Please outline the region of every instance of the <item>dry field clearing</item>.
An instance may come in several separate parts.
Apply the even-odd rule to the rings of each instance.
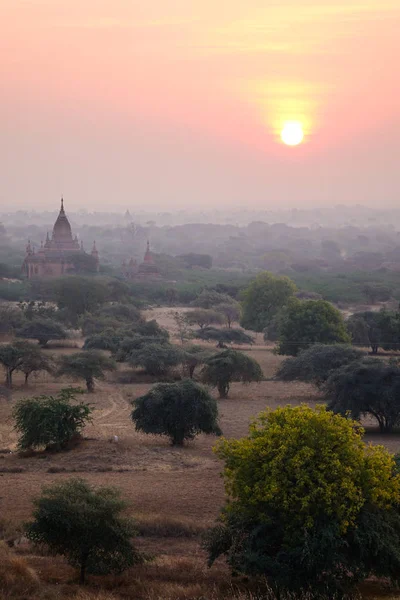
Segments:
[[[85,429],[85,439],[77,448],[59,454],[39,453],[22,458],[16,452],[16,440],[11,413],[15,401],[22,396],[57,392],[70,381],[55,381],[47,375],[33,380],[28,388],[24,388],[22,378],[15,377],[15,389],[11,402],[0,398],[0,535],[9,540],[17,538],[19,525],[30,517],[33,497],[39,494],[42,486],[73,476],[80,476],[97,485],[111,485],[120,488],[131,505],[131,513],[138,518],[141,535],[137,544],[157,557],[153,563],[132,570],[117,578],[89,578],[89,585],[83,594],[75,583],[75,574],[62,559],[32,554],[29,546],[23,543],[15,549],[20,558],[37,571],[41,583],[23,589],[2,598],[62,599],[67,598],[110,600],[114,598],[157,599],[232,598],[245,583],[238,580],[233,584],[222,562],[209,571],[205,564],[205,557],[199,545],[198,534],[213,522],[224,502],[223,483],[220,476],[221,464],[212,451],[215,437],[201,436],[183,448],[171,448],[165,439],[136,433],[130,418],[130,401],[146,392],[151,387],[148,383],[118,384],[110,376],[106,382],[98,382],[95,394],[86,397],[95,407],[93,423]],[[222,429],[226,437],[240,437],[247,433],[249,421],[265,408],[288,404],[314,403],[319,400],[314,387],[307,385],[264,381],[247,386],[233,384],[229,399],[219,402]],[[281,360],[264,346],[258,345],[247,350],[261,365],[267,378],[272,376]],[[400,437],[395,435],[382,437],[372,433],[367,436],[375,442],[384,443],[393,451],[400,451]],[[163,308],[147,314],[172,330],[174,323]],[[116,435],[120,438],[117,443],[109,441]]]

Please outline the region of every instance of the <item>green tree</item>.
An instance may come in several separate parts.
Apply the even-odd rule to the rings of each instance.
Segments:
[[[381,433],[389,432],[400,423],[400,367],[395,364],[387,363],[376,358],[364,358],[332,372],[325,386],[325,396],[330,410],[343,415],[350,413],[353,418],[358,419],[365,415],[371,415],[377,420]]]
[[[300,381],[313,383],[319,387],[323,385],[329,377],[332,372],[359,359],[363,356],[362,352],[352,347],[338,344],[334,345],[315,344],[299,353],[296,357],[286,359],[280,366],[276,375],[276,379],[284,381]]]
[[[0,345],[0,364],[2,364],[6,372],[6,387],[11,388],[12,384],[13,373],[20,368],[23,363],[24,357],[26,352],[27,344],[26,342],[17,342],[10,344]]]
[[[279,336],[279,345],[278,350],[279,354],[287,354],[295,356],[302,350],[315,343],[330,344],[340,343],[345,344],[350,343],[351,340],[346,328],[343,318],[339,310],[327,301],[321,300],[315,300],[301,301],[293,297],[289,302],[284,312],[280,323]]]
[[[42,347],[46,347],[50,340],[61,340],[67,338],[67,333],[61,324],[51,319],[41,318],[34,318],[30,321],[29,321],[16,332],[17,337],[28,339],[37,339],[39,343]]]
[[[136,350],[131,350],[127,358],[127,362],[131,365],[137,367],[143,367],[148,374],[154,376],[164,376],[169,372],[171,368],[176,366],[182,363],[184,359],[184,354],[181,349],[168,343],[168,342],[161,344],[154,342],[144,345]]]
[[[386,350],[400,350],[400,312],[383,309],[379,312],[375,311],[368,311],[357,313],[349,317],[346,323],[354,344],[370,346],[373,354],[377,354],[380,347]]]
[[[31,344],[26,344],[24,353],[21,364],[18,368],[18,370],[24,373],[25,379],[25,385],[27,385],[29,378],[32,373],[37,373],[43,371],[48,373],[52,373],[54,369],[54,365],[52,359],[41,351],[38,347]]]
[[[362,440],[363,432],[356,423],[327,411],[324,407],[283,407],[263,414],[251,425],[249,436],[239,440],[222,440],[217,448],[217,455],[225,461],[224,473],[228,502],[215,529],[208,533],[205,542],[211,564],[218,556],[225,555],[232,569],[238,572],[265,577],[278,594],[284,590],[294,592],[296,597],[332,597],[370,575],[387,576],[400,579],[400,553],[397,545],[400,540],[400,515],[398,509],[400,478],[396,472],[394,458],[382,447],[367,446]]]
[[[202,386],[189,379],[177,383],[156,385],[145,395],[133,401],[134,409],[131,415],[137,431],[151,434],[168,436],[172,444],[182,446],[185,440],[192,439],[197,435],[201,433],[220,435],[221,431],[218,425],[218,408],[215,400]]]
[[[193,344],[182,347],[182,349],[184,354],[183,363],[187,370],[190,379],[193,379],[195,370],[198,366],[204,363],[206,359],[210,358],[213,352],[203,346]]]
[[[189,311],[184,315],[189,325],[193,325],[197,324],[201,328],[209,326],[213,324],[222,324],[224,320],[223,315],[215,310],[211,309],[202,309],[200,308]]]
[[[228,295],[223,293],[220,293],[214,290],[204,289],[197,297],[192,303],[194,306],[205,309],[211,309],[216,307],[221,304],[232,302],[232,298]]]
[[[59,309],[66,309],[68,312],[72,321],[76,324],[79,317],[88,312],[93,312],[106,302],[109,296],[109,291],[104,282],[92,278],[88,278],[77,276],[68,276],[55,281],[52,287],[54,296]]]
[[[94,350],[86,351],[62,356],[57,374],[59,376],[67,375],[75,379],[85,379],[88,392],[94,392],[94,379],[104,379],[105,375],[105,371],[112,371],[116,369],[115,361]]]
[[[80,583],[84,584],[86,573],[98,574],[119,573],[136,564],[143,562],[144,557],[132,544],[131,539],[136,533],[133,521],[121,515],[127,506],[120,496],[120,492],[113,488],[101,487],[96,489],[80,478],[70,480],[44,488],[41,497],[34,500],[35,509],[33,515],[34,520],[26,526],[27,537],[34,543],[47,545],[52,553],[65,556],[71,565],[80,569]]]
[[[194,333],[195,337],[207,341],[217,341],[219,347],[223,347],[224,344],[230,344],[235,343],[239,345],[246,344],[252,345],[254,342],[254,338],[241,329],[231,328],[222,328],[220,329],[212,327],[206,327],[199,330]]]
[[[205,365],[202,371],[202,380],[207,384],[217,388],[221,398],[227,398],[228,396],[231,383],[235,381],[244,383],[257,382],[261,381],[263,374],[260,365],[253,359],[241,352],[229,349],[216,354],[205,361]]]
[[[57,396],[45,395],[22,399],[16,404],[13,414],[15,421],[15,428],[20,434],[18,445],[21,450],[45,447],[53,447],[59,450],[66,447],[71,440],[76,437],[91,419],[92,408],[86,403],[75,403],[76,395],[82,391],[71,388],[63,389]]]
[[[255,280],[250,284],[243,294],[242,316],[241,325],[245,328],[261,332],[266,328],[272,319],[282,307],[286,305],[297,289],[294,283],[287,276],[276,276],[268,272],[266,272],[257,276]]]

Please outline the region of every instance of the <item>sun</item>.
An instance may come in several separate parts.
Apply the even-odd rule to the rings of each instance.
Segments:
[[[291,146],[296,146],[302,143],[304,137],[304,133],[302,124],[298,121],[290,121],[285,123],[283,128],[281,132],[281,138],[284,144]]]

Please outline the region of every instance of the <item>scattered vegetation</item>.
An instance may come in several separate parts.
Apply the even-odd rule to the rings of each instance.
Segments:
[[[263,374],[260,366],[255,360],[243,353],[233,350],[225,350],[213,356],[206,360],[201,374],[203,382],[217,388],[219,393],[220,398],[227,398],[229,393],[230,386],[233,381],[238,381],[244,383],[256,382],[261,381]]]
[[[65,375],[77,380],[82,379],[85,381],[88,392],[94,392],[95,384],[94,379],[104,379],[106,371],[114,371],[116,367],[115,361],[95,350],[86,351],[62,356],[60,360],[59,367],[57,373],[58,376],[63,376]]]

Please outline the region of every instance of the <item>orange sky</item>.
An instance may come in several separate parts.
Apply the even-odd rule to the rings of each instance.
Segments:
[[[0,207],[52,207],[63,192],[70,208],[152,207],[164,210],[202,205],[206,208],[245,205],[258,207],[297,206],[343,202],[396,205],[399,200],[400,77],[398,65],[400,50],[400,0],[151,0],[0,0],[0,71],[1,159]],[[305,130],[305,144],[295,148],[282,146],[278,135],[285,120],[301,120]]]

